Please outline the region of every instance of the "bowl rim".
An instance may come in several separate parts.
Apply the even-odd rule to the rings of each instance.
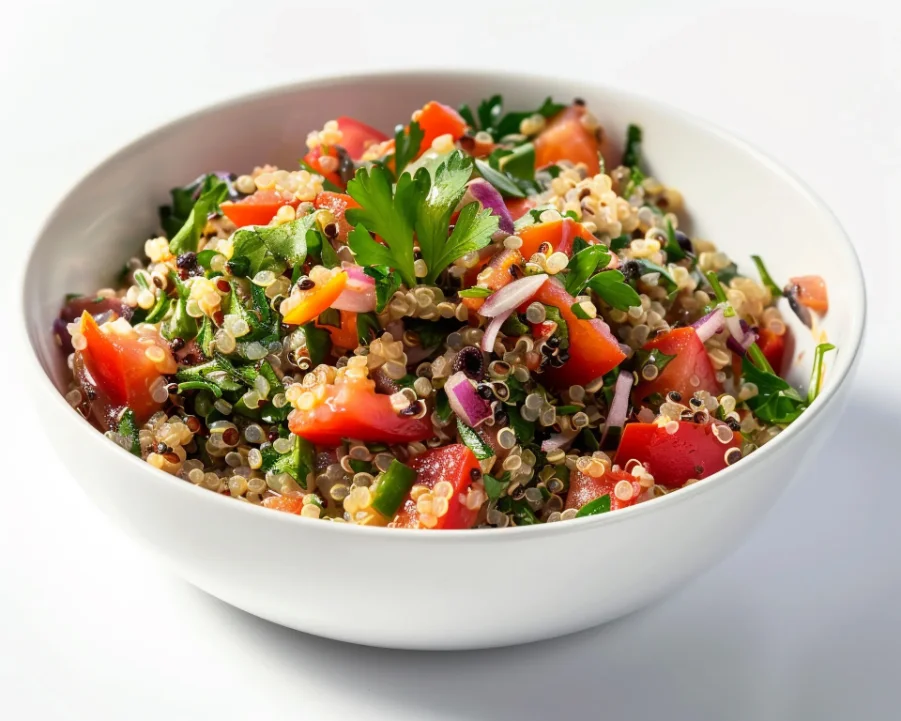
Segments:
[[[576,533],[626,521],[640,514],[653,514],[713,490],[716,486],[737,481],[741,475],[753,475],[753,467],[791,443],[827,413],[859,361],[867,314],[867,302],[862,266],[854,245],[836,215],[799,176],[759,148],[733,133],[670,104],[633,91],[591,81],[579,81],[601,93],[653,109],[667,120],[676,120],[733,146],[781,177],[833,225],[839,236],[849,271],[845,277],[852,305],[849,335],[831,368],[834,378],[799,419],[763,447],[738,463],[673,493],[606,514],[573,519],[564,523],[498,528],[442,530],[438,533],[344,523],[327,523],[250,504],[237,504],[233,499],[207,490],[157,469],[106,438],[84,418],[76,414],[45,371],[29,329],[28,280],[37,270],[37,252],[54,221],[76,192],[120,158],[160,139],[182,124],[214,116],[221,111],[270,97],[314,90],[323,86],[352,85],[369,81],[398,82],[409,80],[428,80],[436,83],[481,81],[494,78],[500,83],[552,88],[559,78],[538,73],[478,70],[392,69],[368,72],[346,72],[282,84],[233,97],[200,108],[174,118],[122,146],[84,173],[56,203],[31,242],[19,279],[20,329],[33,355],[25,365],[33,370],[40,388],[55,400],[72,432],[82,434],[85,443],[97,444],[97,453],[117,453],[139,473],[150,473],[147,482],[171,483],[183,493],[206,499],[206,503],[223,503],[236,510],[243,506],[248,513],[264,514],[271,522],[306,524],[325,533],[352,533],[364,538],[372,534],[387,539],[416,539],[431,543],[459,542],[464,539],[481,542],[490,538],[500,542],[523,535],[537,538],[546,534]]]

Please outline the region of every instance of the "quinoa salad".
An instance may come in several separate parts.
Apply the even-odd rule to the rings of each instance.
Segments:
[[[428,102],[389,136],[353,118],[339,117],[298,139],[299,164],[286,169],[268,165],[209,173],[171,192],[171,203],[160,209],[160,228],[124,266],[115,285],[86,296],[67,296],[53,331],[71,370],[68,403],[120,447],[179,479],[240,501],[323,521],[418,529],[498,528],[554,522],[615,511],[677,490],[734,464],[773,438],[805,411],[821,387],[828,342],[816,346],[810,387],[803,393],[781,378],[793,345],[782,311],[794,312],[811,329],[828,308],[825,282],[805,274],[776,284],[757,255],[751,278],[709,240],[690,236],[681,194],[642,172],[641,129],[633,124],[621,142],[611,142],[582,100],[563,105],[549,98],[536,109],[508,111],[496,95],[472,107]]]

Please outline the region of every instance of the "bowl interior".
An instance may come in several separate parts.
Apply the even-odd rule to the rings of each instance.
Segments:
[[[306,133],[338,115],[351,115],[389,133],[427,100],[475,105],[480,99],[502,91],[508,109],[536,108],[548,94],[563,102],[582,96],[614,140],[623,138],[627,124],[634,121],[644,127],[644,159],[653,176],[683,192],[694,234],[715,242],[755,278],[749,255],[761,254],[778,283],[794,275],[819,274],[826,279],[833,302],[829,314],[812,335],[785,309],[798,341],[789,372],[792,380],[803,384],[808,377],[813,344],[826,337],[839,348],[831,358],[824,387],[833,388],[850,366],[863,330],[863,287],[857,259],[835,218],[792,176],[763,155],[725,133],[670,108],[622,92],[565,80],[505,75],[453,73],[406,73],[325,80],[274,90],[206,110],[170,124],[123,149],[86,177],[59,205],[37,241],[24,277],[24,302],[27,331],[42,368],[59,388],[66,383],[65,363],[49,332],[65,293],[89,293],[112,284],[126,259],[142,254],[143,242],[157,233],[157,206],[168,201],[168,190],[213,169],[244,173],[265,162],[293,169],[303,152]]]

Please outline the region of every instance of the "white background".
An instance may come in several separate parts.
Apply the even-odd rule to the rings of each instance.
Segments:
[[[324,641],[266,623],[224,605],[167,574],[93,509],[48,448],[18,374],[26,349],[6,342],[0,353],[4,439],[0,512],[0,718],[11,719],[416,719],[646,718],[685,719],[878,719],[899,717],[901,628],[901,479],[898,472],[899,238],[895,198],[901,193],[901,37],[897,13],[857,3],[811,9],[744,8],[704,2],[593,2],[583,8],[564,0],[507,8],[422,1],[408,8],[372,3],[350,10],[319,4],[304,10],[269,2],[190,4],[111,2],[11,3],[4,7],[0,45],[0,225],[7,272],[16,278],[30,240],[54,203],[83,173],[116,148],[166,120],[234,94],[323,73],[387,67],[470,67],[555,72],[637,90],[706,117],[760,146],[795,170],[832,206],[856,243],[867,273],[871,317],[863,363],[840,431],[737,553],[670,599],[607,627],[528,647],[479,653],[423,654],[378,651]],[[15,308],[15,283],[6,275],[2,308]],[[473,593],[473,612],[489,612],[491,602]],[[735,223],[753,223],[754,208]]]

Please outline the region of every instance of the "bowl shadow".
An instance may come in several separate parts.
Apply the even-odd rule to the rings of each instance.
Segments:
[[[879,404],[878,398],[857,396],[850,401],[838,431],[818,457],[812,461],[754,533],[752,542],[667,600],[607,625],[553,640],[504,649],[440,653],[381,650],[320,639],[266,622],[215,600],[210,609],[235,634],[304,681],[305,692],[341,698],[343,688],[354,687],[365,701],[359,712],[404,713],[413,718],[469,719],[632,718],[701,719],[815,718],[819,720],[882,717],[901,700],[892,668],[901,637],[901,568],[894,557],[901,541],[897,510],[901,505],[901,489],[889,433],[901,419]],[[465,613],[492,613],[489,599],[478,599]],[[365,612],[365,593],[360,596],[361,612]]]

